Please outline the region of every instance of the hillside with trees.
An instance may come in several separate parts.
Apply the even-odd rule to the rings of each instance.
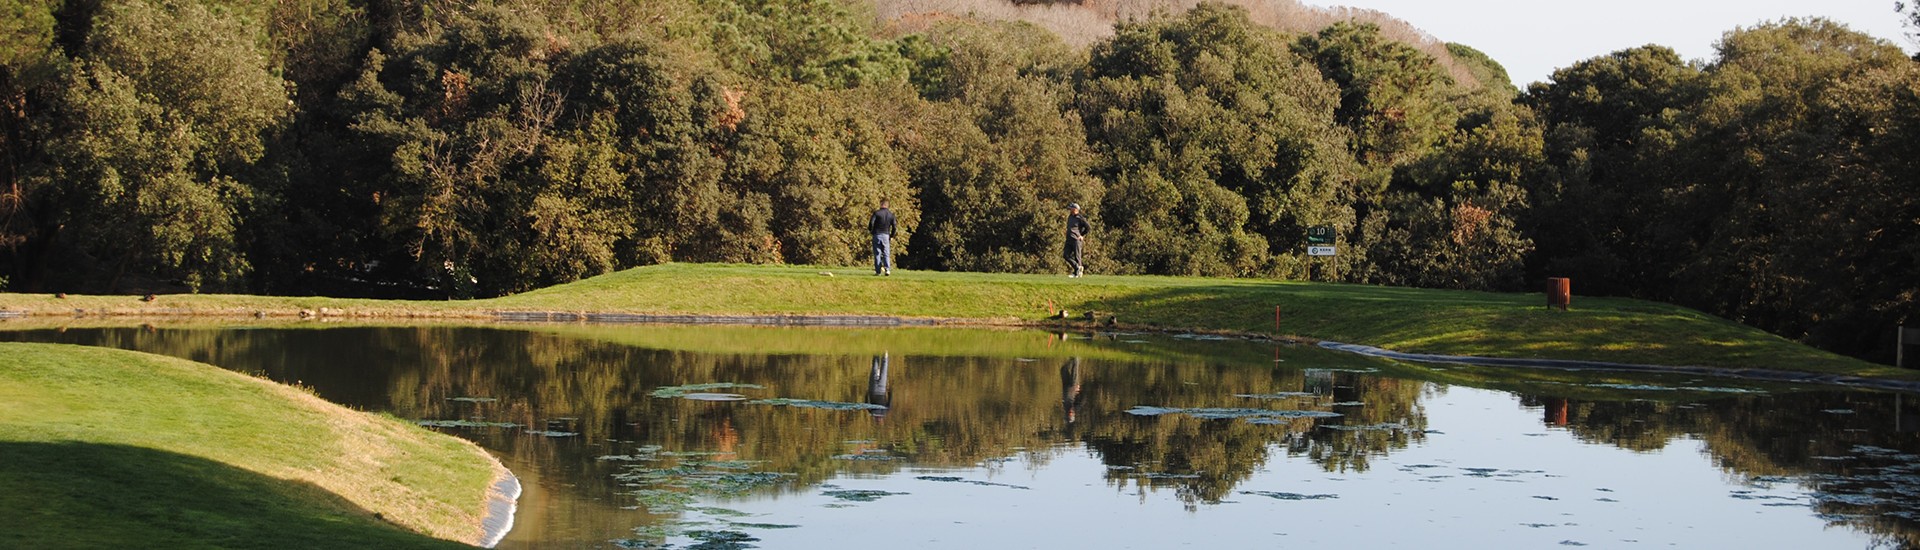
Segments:
[[[1057,271],[1064,205],[1081,203],[1096,226],[1088,261],[1096,273],[1236,276],[1469,289],[1534,290],[1545,276],[1574,277],[1578,293],[1633,296],[1688,305],[1833,350],[1871,358],[1890,355],[1891,327],[1915,317],[1920,273],[1920,67],[1896,46],[1821,19],[1778,21],[1727,32],[1714,59],[1695,64],[1656,44],[1573,61],[1547,81],[1518,91],[1497,62],[1466,45],[1441,43],[1382,13],[1309,7],[1290,0],[1053,2],[857,0],[278,0],[0,0],[0,280],[11,292],[229,292],[455,298],[509,294],[629,267],[674,261],[852,265],[864,261],[866,215],[885,197],[900,216],[899,263],[914,270]],[[1305,229],[1335,227],[1340,256],[1307,257]],[[1920,17],[1906,4],[1887,17]]]

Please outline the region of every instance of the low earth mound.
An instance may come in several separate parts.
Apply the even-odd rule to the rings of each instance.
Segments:
[[[300,390],[194,362],[127,351],[59,345],[0,343],[0,511],[0,548],[217,547],[280,548],[460,548],[480,541],[490,484],[506,470],[476,445],[392,418],[348,410]]]

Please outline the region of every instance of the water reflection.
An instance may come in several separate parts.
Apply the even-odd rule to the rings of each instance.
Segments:
[[[1810,499],[1773,504],[1798,506],[1811,505],[1815,513],[1831,525],[1858,528],[1912,548],[1916,543],[1915,522],[1920,520],[1920,454],[1916,454],[1906,396],[1898,394],[1819,392],[1756,396],[1682,402],[1634,401],[1579,401],[1555,397],[1523,396],[1523,402],[1544,407],[1547,425],[1564,426],[1580,440],[1646,452],[1657,452],[1685,437],[1701,440],[1718,469],[1750,486],[1803,483],[1811,489]]]
[[[1140,514],[1143,525],[1166,525],[1177,517],[1112,507],[1116,494],[1145,511],[1163,500],[1214,522],[1242,513],[1296,515],[1382,501],[1351,516],[1457,514],[1440,506],[1427,512],[1408,487],[1434,490],[1437,503],[1495,493],[1492,486],[1453,487],[1480,478],[1547,488],[1618,462],[1646,477],[1683,475],[1650,457],[1692,457],[1695,445],[1727,479],[1709,479],[1700,497],[1737,511],[1717,523],[1761,530],[1738,504],[1758,502],[1775,515],[1787,508],[1817,526],[1795,535],[1830,544],[1857,532],[1882,543],[1912,545],[1920,515],[1915,405],[1894,394],[1766,388],[1722,380],[1620,380],[1569,373],[1528,373],[1524,380],[1493,370],[1421,368],[1317,350],[1123,335],[976,331],[851,331],[723,328],[542,326],[503,328],[426,326],[307,329],[104,328],[0,333],[0,338],[108,345],[174,355],[304,385],[330,401],[409,418],[441,421],[500,455],[527,485],[519,525],[502,546],[593,547],[628,541],[688,543],[693,521],[792,545],[833,523],[821,515],[871,496],[930,513],[952,506],[909,503],[950,493],[969,509],[1048,501],[1097,513]],[[1598,526],[1647,520],[1602,508],[1562,522]],[[1566,495],[1521,495],[1507,516],[1529,514],[1528,502],[1570,502]],[[1555,453],[1588,457],[1574,447],[1630,450],[1629,454],[1555,462]],[[1531,540],[1490,528],[1471,540],[1525,544]],[[1598,481],[1616,502],[1630,499],[1630,481]],[[1268,529],[1257,521],[1215,527],[1240,536]],[[1684,539],[1657,530],[1635,537],[1666,542]],[[1673,491],[1702,480],[1688,478],[1650,490]],[[904,524],[949,523],[958,519],[919,517]],[[727,514],[757,509],[765,518],[744,520]],[[1788,530],[1793,521],[1768,519],[1765,528]],[[1340,519],[1339,526],[1377,527],[1364,521]],[[751,528],[792,521],[799,529]],[[1303,538],[1315,532],[1308,523],[1291,529]],[[1143,416],[1140,407],[1180,412]],[[1850,528],[1824,534],[1818,523]],[[663,396],[661,388],[700,388]]]
[[[1079,357],[1069,358],[1061,368],[1062,390],[1062,405],[1066,422],[1070,424],[1075,423],[1077,412],[1081,404],[1082,388]]]
[[[876,421],[883,420],[886,414],[892,407],[891,399],[887,388],[890,364],[890,355],[884,352],[874,357],[868,383],[866,403],[879,406],[881,408],[869,409],[869,413]]]

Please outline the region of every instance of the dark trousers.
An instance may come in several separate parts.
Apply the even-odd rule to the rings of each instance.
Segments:
[[[1077,275],[1082,274],[1084,270],[1083,261],[1083,247],[1081,241],[1077,239],[1068,239],[1063,252],[1063,257],[1069,265],[1072,274]]]

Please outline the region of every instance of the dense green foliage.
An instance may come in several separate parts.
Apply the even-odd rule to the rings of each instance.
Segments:
[[[1464,289],[1523,290],[1550,276],[1575,277],[1577,291],[1670,300],[1856,355],[1886,355],[1889,327],[1914,316],[1920,206],[1912,197],[1920,73],[1898,48],[1824,20],[1789,20],[1728,32],[1714,61],[1692,66],[1658,45],[1625,50],[1572,64],[1521,94],[1484,53],[1452,43],[1446,63],[1365,23],[1346,22],[1296,36],[1253,23],[1243,8],[1213,4],[1117,24],[1113,35],[1082,50],[1033,25],[944,16],[900,35],[859,0],[577,0],[537,3],[514,0],[4,0],[0,11],[0,251],[0,284],[17,291],[243,290],[262,293],[459,297],[504,295],[629,267],[673,261],[853,265],[867,260],[867,214],[886,199],[900,218],[898,262],[913,269],[1034,272],[1059,270],[1065,204],[1082,203],[1094,225],[1087,258],[1094,272],[1289,278]],[[1307,257],[1305,229],[1335,227],[1339,255]]]
[[[1884,358],[1891,355],[1892,326],[1913,319],[1920,287],[1912,275],[1920,264],[1920,165],[1915,165],[1920,126],[1920,68],[1896,47],[1824,20],[1789,20],[1728,33],[1719,45],[1719,58],[1705,66],[1684,64],[1671,50],[1651,45],[1584,61],[1556,72],[1553,83],[1536,84],[1524,98],[1549,125],[1549,165],[1559,175],[1532,188],[1538,206],[1533,235],[1547,245],[1530,259],[1540,272],[1571,276],[1604,293],[1637,296],[1689,305],[1822,347]]]

